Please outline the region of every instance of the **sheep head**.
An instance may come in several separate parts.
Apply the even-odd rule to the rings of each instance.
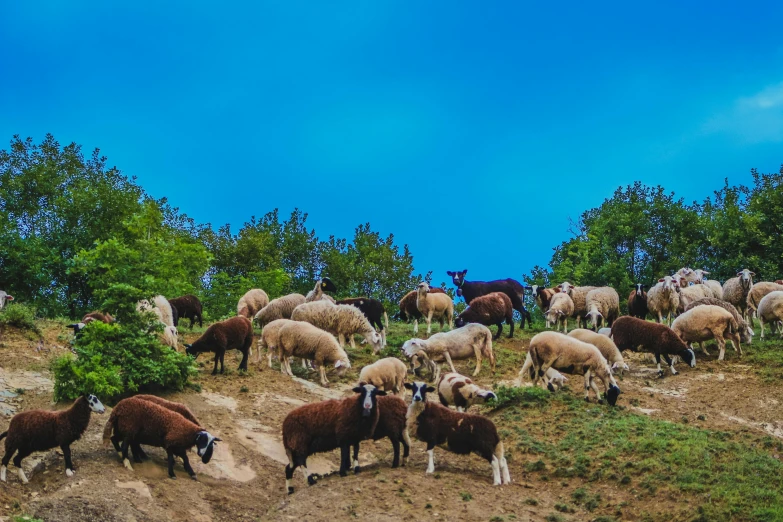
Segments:
[[[320,281],[320,285],[322,290],[325,291],[329,291],[333,292],[337,291],[337,288],[333,282],[327,277],[322,277]]]
[[[465,281],[465,276],[467,272],[467,269],[460,271],[453,272],[455,271],[447,271],[447,275],[452,277],[453,284],[459,288],[461,288]]]

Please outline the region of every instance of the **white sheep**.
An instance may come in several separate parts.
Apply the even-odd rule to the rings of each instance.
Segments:
[[[589,291],[586,295],[585,300],[586,316],[588,320],[588,327],[591,323],[596,329],[600,326],[599,321],[611,327],[614,321],[619,315],[619,295],[612,287],[600,287]]]
[[[269,298],[266,292],[261,289],[251,289],[242,296],[238,302],[237,307],[237,315],[245,317],[252,320],[257,313],[269,304]]]
[[[264,328],[267,324],[279,319],[290,319],[294,309],[301,304],[305,303],[305,296],[300,294],[295,293],[283,296],[272,300],[254,315],[254,320],[260,328]]]
[[[749,321],[753,326],[753,318],[756,314],[758,308],[763,297],[774,291],[783,291],[783,285],[772,282],[760,282],[755,284],[748,294],[747,301],[747,309],[749,316]]]
[[[611,337],[611,328],[605,327],[607,328],[603,328],[599,329],[597,333],[604,335],[608,337]]]
[[[672,315],[676,314],[679,306],[679,294],[680,288],[672,276],[666,276],[658,280],[658,283],[648,290],[647,297],[648,310],[658,323],[671,324]]]
[[[317,281],[314,287],[306,296],[306,302],[314,302],[324,300],[331,302],[333,305],[336,300],[324,292],[327,291],[336,291],[337,288],[329,278],[323,277]]]
[[[577,327],[581,327],[584,318],[587,312],[586,299],[588,293],[597,288],[594,286],[585,286],[577,287],[568,282],[564,282],[556,287],[560,292],[568,294],[571,298],[574,305],[574,309],[571,316],[575,318],[577,323]]]
[[[457,372],[451,360],[461,360],[476,356],[476,368],[473,374],[474,378],[480,371],[483,358],[489,359],[492,371],[495,372],[495,358],[492,346],[492,335],[488,327],[475,323],[471,323],[460,328],[447,332],[436,333],[426,340],[414,338],[407,341],[403,344],[402,351],[409,359],[416,356],[422,359],[434,376],[433,380],[437,382],[440,375],[440,365],[435,363],[447,362],[452,372]]]
[[[563,332],[567,334],[568,318],[572,316],[574,312],[574,303],[571,297],[566,292],[558,292],[551,297],[549,309],[545,313],[545,317],[548,324],[554,324],[556,331],[562,324]]]
[[[261,351],[267,349],[268,366],[272,369],[272,359],[274,355],[279,357],[279,332],[282,327],[293,322],[289,319],[277,319],[266,324],[257,343],[256,363],[259,363]]]
[[[575,329],[568,333],[569,336],[592,345],[596,347],[606,359],[609,364],[612,371],[622,375],[624,371],[629,371],[629,366],[625,362],[622,354],[612,340],[612,339],[604,335],[585,329]]]
[[[678,310],[681,314],[690,304],[703,298],[709,298],[714,297],[712,290],[704,284],[699,283],[680,288],[679,295],[679,301]]]
[[[685,312],[676,318],[671,327],[674,332],[686,343],[698,342],[703,353],[708,354],[704,346],[704,341],[715,338],[720,350],[718,360],[723,360],[725,352],[725,339],[727,338],[731,340],[735,350],[741,355],[740,338],[738,331],[739,325],[731,313],[720,306],[710,305],[704,305],[695,307]]]
[[[764,339],[765,329],[765,323],[772,323],[771,331],[775,334],[776,326],[779,334],[783,335],[783,304],[783,291],[772,291],[763,297],[759,304],[757,313],[761,328],[761,339]]]
[[[359,377],[359,381],[373,385],[377,388],[387,392],[391,391],[394,394],[399,394],[404,392],[404,385],[407,373],[407,365],[395,357],[386,357],[362,368]]]
[[[153,298],[153,302],[152,304],[146,299],[139,301],[136,306],[137,311],[142,312],[153,312],[164,325],[174,327],[173,314],[171,306],[167,299],[161,295],[157,295]]]
[[[445,373],[440,378],[436,386],[441,404],[447,407],[454,405],[459,413],[468,410],[473,404],[482,404],[488,400],[497,398],[495,393],[478,386],[469,378],[458,373]]]
[[[178,346],[178,335],[177,328],[173,326],[165,326],[162,333],[161,337],[161,341],[166,345],[176,350]]]
[[[8,301],[13,301],[14,297],[8,294],[4,291],[0,289],[0,310],[2,310],[5,305],[6,305]]]
[[[281,372],[293,377],[293,373],[290,366],[290,357],[298,357],[314,361],[319,371],[321,383],[324,387],[329,382],[326,377],[326,364],[333,365],[339,376],[352,366],[347,355],[333,335],[306,322],[293,321],[289,324],[285,324],[280,328],[278,345],[279,357],[281,364]]]
[[[737,273],[736,277],[727,280],[723,285],[722,298],[723,299],[736,307],[743,319],[748,320],[747,309],[747,301],[749,293],[753,286],[753,277],[755,273],[747,269],[744,269]]]
[[[379,353],[383,347],[383,340],[380,334],[374,329],[360,309],[350,305],[336,305],[327,300],[307,302],[296,307],[291,317],[292,320],[308,322],[336,336],[341,346],[345,345],[346,339],[350,340],[351,347],[355,348],[353,334],[361,335],[372,347],[375,354]]]
[[[431,323],[433,318],[439,321],[441,329],[443,329],[444,322],[448,321],[449,329],[453,329],[453,300],[446,294],[434,293],[430,293],[429,286],[426,282],[421,282],[417,288],[417,299],[416,304],[418,309],[427,323],[427,335],[431,334]]]
[[[521,370],[518,375],[517,386],[522,386],[525,376],[529,377],[531,381],[535,381],[535,376],[532,369],[532,359],[529,351],[528,351]],[[550,367],[550,368],[546,370],[546,376],[549,382],[557,389],[562,388],[568,380],[567,378],[555,369]]]

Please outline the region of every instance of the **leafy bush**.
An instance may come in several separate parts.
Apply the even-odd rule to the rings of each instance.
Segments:
[[[0,311],[0,327],[10,326],[24,330],[30,330],[37,333],[40,333],[35,321],[35,310],[23,304],[10,303]]]
[[[137,289],[124,285],[114,285],[105,292],[104,307],[115,311],[118,322],[110,324],[95,321],[88,324],[74,341],[75,357],[69,354],[58,358],[52,363],[52,371],[55,377],[54,394],[56,400],[71,400],[84,393],[94,393],[102,398],[113,398],[125,393],[154,388],[182,389],[187,382],[189,376],[195,371],[192,359],[162,344],[157,338],[163,327],[152,313],[140,314],[135,311],[135,304],[142,296]]]

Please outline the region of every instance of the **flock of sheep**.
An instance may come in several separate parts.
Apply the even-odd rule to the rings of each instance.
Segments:
[[[708,271],[685,268],[661,278],[652,288],[636,283],[628,298],[628,316],[620,316],[620,295],[611,287],[574,286],[569,281],[552,288],[524,286],[512,279],[485,282],[465,280],[466,270],[448,273],[469,306],[455,318],[453,300],[443,291],[422,282],[399,302],[399,319],[413,323],[413,333],[417,334],[419,319],[427,323],[427,339],[411,338],[400,348],[408,364],[392,356],[363,367],[352,397],[309,404],[290,411],[282,425],[283,442],[289,462],[285,469],[287,491],[292,494],[294,469],[302,468],[309,484],[317,482],[307,469],[307,458],[314,453],[341,449],[340,475],[357,468],[361,440],[390,438],[394,452],[393,468],[408,458],[412,434],[426,443],[429,461],[426,473],[434,472],[433,447],[444,444],[454,453],[477,453],[491,464],[494,485],[511,482],[502,444],[494,424],[484,416],[464,412],[471,406],[496,396],[457,372],[452,361],[476,358],[475,377],[486,359],[494,373],[495,357],[492,346],[507,322],[513,337],[513,311],[521,314],[520,328],[532,319],[523,302],[529,290],[552,330],[533,336],[517,383],[527,378],[554,391],[567,381],[565,374],[583,375],[586,401],[592,389],[600,403],[604,402],[597,381],[603,385],[606,401],[613,406],[621,393],[614,376],[630,369],[621,355],[624,350],[654,353],[662,377],[661,356],[675,375],[676,356],[694,368],[697,361],[691,343],[698,343],[705,354],[704,341],[715,339],[723,360],[726,340],[741,355],[741,343],[751,343],[754,316],[760,321],[762,339],[767,325],[783,336],[783,281],[754,283],[754,273],[746,269],[722,284],[706,278]],[[299,358],[303,367],[318,370],[321,385],[328,385],[327,371],[342,376],[352,364],[344,348],[359,334],[377,355],[386,344],[388,316],[380,300],[364,297],[335,301],[328,293],[338,289],[324,276],[307,295],[290,294],[270,301],[263,289],[250,290],[237,303],[237,316],[211,325],[194,343],[185,345],[187,354],[214,353],[213,375],[224,370],[225,351],[237,348],[243,355],[239,368],[246,370],[253,342],[253,321],[263,330],[257,344],[256,363],[265,350],[269,368],[276,357],[282,373],[293,377],[291,364]],[[130,470],[129,449],[137,463],[146,457],[141,444],[166,448],[170,477],[174,478],[174,457],[180,457],[188,474],[195,479],[186,451],[195,446],[204,463],[209,462],[217,438],[205,430],[185,406],[152,396],[136,396],[122,401],[114,408],[104,431],[104,443],[112,443]],[[27,482],[20,462],[32,452],[61,447],[68,477],[74,475],[69,446],[86,430],[91,412],[103,413],[104,408],[95,395],[79,397],[71,408],[58,412],[35,410],[17,414],[0,438],[7,437],[0,478],[3,482],[12,456],[22,482]],[[202,321],[202,305],[191,295],[169,300],[161,296],[138,303],[137,309],[155,314],[163,326],[162,341],[176,349],[178,320]],[[113,322],[109,313],[93,312],[72,326],[77,333],[92,321]],[[419,376],[427,370],[435,387],[421,381],[406,382],[409,372]],[[0,290],[0,307],[13,298]],[[437,392],[440,404],[427,400],[427,394]],[[413,392],[409,404],[403,400],[405,388]],[[441,331],[431,335],[433,321],[439,322]],[[446,363],[451,371],[441,375],[441,364]],[[578,328],[568,332],[569,318]],[[494,338],[488,327],[498,326]]]

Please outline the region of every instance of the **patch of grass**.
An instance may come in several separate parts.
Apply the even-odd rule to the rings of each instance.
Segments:
[[[35,518],[29,515],[19,515],[21,516],[16,516],[12,517],[11,521],[14,522],[45,522],[41,519]]]
[[[539,387],[512,387],[500,385],[495,388],[496,399],[489,400],[487,404],[495,410],[513,405],[518,405],[524,407],[530,407],[542,405],[547,402],[551,394],[549,391]]]
[[[561,515],[554,513],[547,515],[544,520],[547,522],[562,522],[565,520]]]
[[[472,500],[472,495],[468,492],[460,492],[460,497],[461,497],[463,501],[467,502],[471,500]]]
[[[750,364],[753,368],[761,377],[766,383],[775,383],[780,382],[783,378],[783,350],[781,350],[781,339],[777,336],[768,335],[764,342],[759,339],[760,331],[758,330],[752,344],[743,346],[743,355],[742,360],[743,364]],[[769,334],[768,330],[765,334]]]
[[[538,501],[537,499],[533,498],[526,498],[524,502],[525,504],[533,506],[537,506],[539,502]]]
[[[13,327],[22,330],[30,331],[40,335],[40,330],[36,322],[35,313],[35,309],[23,304],[17,304],[12,302],[5,306],[0,311],[0,328],[7,327]]]
[[[239,391],[242,393],[247,393],[249,392],[249,388],[246,386],[242,386]]]
[[[556,510],[563,513],[574,513],[575,511],[573,508],[564,503],[556,503],[554,506],[555,510]]]

